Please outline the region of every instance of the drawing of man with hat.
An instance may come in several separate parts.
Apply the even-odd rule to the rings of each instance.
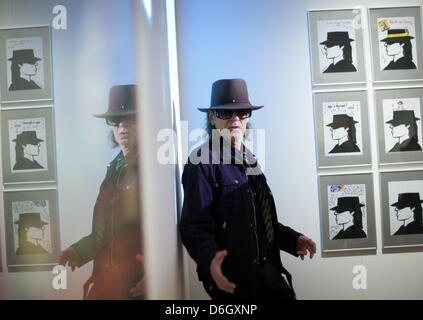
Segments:
[[[40,151],[40,143],[45,141],[36,137],[36,131],[24,131],[19,134],[12,140],[15,144],[16,162],[12,170],[44,169],[44,167],[37,162],[34,158],[39,155]]]
[[[366,238],[367,236],[363,229],[362,216],[362,212],[361,207],[365,206],[359,202],[359,197],[355,196],[350,196],[346,197],[339,197],[337,200],[337,206],[330,208],[330,210],[335,211],[335,220],[338,226],[339,225],[343,227],[333,239],[341,239],[362,238]]]
[[[38,62],[43,59],[34,56],[34,51],[31,49],[25,49],[21,50],[13,50],[13,56],[7,60],[12,61],[11,68],[11,75],[12,79],[11,84],[9,87],[9,91],[24,90],[37,89],[41,89],[41,87],[31,79],[37,74],[40,67]]]
[[[353,119],[354,118],[345,114],[334,114],[332,123],[325,125],[330,128],[332,139],[337,141],[337,143],[333,149],[328,153],[339,153],[360,152],[360,148],[357,146],[356,131],[355,124],[359,123]]]
[[[395,235],[418,234],[423,233],[422,201],[418,192],[412,192],[408,193],[398,193],[398,201],[390,205],[395,208],[397,220],[403,223],[401,227],[393,234]]]
[[[387,32],[387,37],[381,40],[381,42],[384,42],[386,53],[393,60],[382,70],[414,69],[416,69],[416,65],[413,63],[411,39],[415,39],[411,35],[410,37],[408,29],[389,29]]]
[[[413,110],[400,110],[396,111],[393,111],[393,118],[385,123],[390,124],[391,133],[393,137],[398,140],[394,146],[389,152],[416,151],[421,151],[422,149],[418,142],[418,129],[416,121],[421,119],[416,118]]]
[[[18,239],[19,246],[16,252],[17,255],[36,254],[46,254],[50,253],[39,243],[44,239],[44,228],[49,222],[42,221],[39,212],[32,212],[28,213],[20,213],[19,220],[14,223],[18,225]]]
[[[331,63],[328,67],[323,73],[344,72],[356,72],[357,70],[353,64],[352,57],[352,51],[351,42],[355,40],[349,38],[349,35],[347,31],[338,31],[334,32],[327,32],[327,39],[319,44],[324,45],[324,51],[327,59],[331,60]]]

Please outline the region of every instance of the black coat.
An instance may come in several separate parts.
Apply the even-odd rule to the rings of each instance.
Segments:
[[[409,69],[416,69],[416,67],[412,60],[405,57],[402,57],[396,61],[392,61],[383,69],[386,70],[390,70]]]
[[[92,276],[89,280],[93,280],[93,285],[86,298],[91,299],[130,299],[129,291],[141,278],[143,270],[134,257],[141,252],[140,224],[138,202],[139,191],[137,163],[135,158],[123,166],[119,166],[125,161],[121,152],[110,164],[104,180],[101,185],[99,194],[94,208],[92,228],[91,234],[72,245],[79,257],[79,267],[94,259]]]
[[[12,83],[9,87],[9,91],[23,90],[40,89],[42,88],[36,84],[33,80],[28,81],[28,80],[21,78],[19,78],[12,82]]]
[[[16,255],[38,254],[48,254],[49,252],[45,250],[42,246],[38,245],[34,245],[33,243],[26,241],[24,241],[18,248],[16,252]]]
[[[216,253],[221,250],[225,249],[229,252],[222,264],[222,272],[229,280],[237,285],[236,292],[243,288],[243,292],[238,292],[241,297],[251,297],[258,285],[258,272],[260,255],[257,232],[255,228],[257,219],[259,213],[253,202],[252,192],[247,181],[247,177],[241,165],[223,163],[225,151],[217,152],[208,147],[208,142],[190,155],[204,158],[198,165],[190,161],[185,165],[182,180],[184,191],[184,200],[180,225],[181,238],[190,255],[196,263],[199,278],[203,283],[209,294],[215,290],[219,290],[210,275],[210,264]],[[273,227],[275,235],[273,250],[274,262],[279,270],[290,276],[282,266],[279,250],[283,250],[296,256],[296,243],[301,234],[288,227],[278,223],[274,201],[264,175],[258,176],[266,186],[271,198]],[[248,159],[252,158],[251,153],[246,149]]]
[[[345,60],[342,60],[335,64],[331,63],[328,67],[323,73],[346,72],[355,72],[357,71],[355,67],[352,63],[350,63]]]
[[[356,152],[360,152],[360,150],[358,146],[354,143],[349,141],[346,141],[340,145],[337,144],[329,153],[345,153]]]
[[[340,230],[336,236],[332,239],[343,239],[362,238],[366,238],[367,236],[365,232],[362,229],[355,225],[353,225],[351,226],[345,230]]]
[[[422,224],[418,223],[417,221],[413,221],[406,226],[402,226],[393,234],[396,235],[400,235],[415,234],[419,234],[423,233],[423,228]]]
[[[36,160],[31,160],[27,158],[22,158],[17,160],[13,168],[13,170],[21,170],[36,169],[40,169],[45,168],[39,164]]]
[[[413,151],[421,151],[422,149],[415,138],[411,138],[413,139],[408,139],[404,141],[400,144],[401,143],[396,143],[394,146],[389,152],[394,152]]]

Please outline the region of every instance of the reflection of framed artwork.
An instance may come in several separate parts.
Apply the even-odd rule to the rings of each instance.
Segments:
[[[41,100],[52,100],[52,94],[51,58],[50,39],[50,26],[41,26],[41,27],[7,29],[0,30],[0,66],[1,102],[6,103]]]
[[[423,161],[422,141],[423,137],[422,125],[423,105],[423,88],[413,88],[411,89],[400,89],[378,90],[375,91],[378,128],[379,144],[379,155],[380,163],[412,162]]]
[[[376,248],[376,243],[373,186],[371,174],[359,174],[355,175],[320,176],[320,206],[321,226],[322,252],[326,252],[342,250],[354,250],[363,249],[368,250]]]
[[[23,191],[17,190],[4,192],[4,207],[6,238],[7,263],[9,267],[49,265],[57,263],[59,251],[58,217],[57,212],[57,193],[55,189],[48,190],[27,190]]]
[[[361,83],[365,81],[365,73],[363,49],[363,36],[361,24],[361,11],[357,9],[349,10],[337,10],[315,11],[309,11],[309,30],[313,85],[349,83]]]
[[[3,179],[4,183],[40,182],[55,181],[55,170],[54,147],[52,116],[53,111],[51,107],[44,107],[42,108],[20,109],[8,109],[2,111],[2,127],[1,131],[2,139],[3,169]]]
[[[357,165],[363,165],[371,163],[369,139],[367,97],[365,91],[353,91],[349,92],[336,92],[314,93],[315,120],[315,125],[317,140],[318,157],[319,167]]]
[[[381,201],[382,215],[383,247],[386,248],[394,247],[423,246],[423,218],[422,214],[423,194],[423,171],[412,171],[410,172],[389,172],[381,174],[381,186],[382,194]]]
[[[369,14],[370,20],[371,39],[373,58],[373,65],[374,81],[377,82],[401,80],[412,80],[423,79],[423,51],[418,49],[423,47],[422,39],[421,16],[420,7],[399,7],[397,8],[379,8],[371,9]]]

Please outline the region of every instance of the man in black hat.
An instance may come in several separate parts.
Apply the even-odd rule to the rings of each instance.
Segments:
[[[19,134],[11,141],[15,142],[16,163],[13,167],[13,170],[21,170],[40,169],[45,168],[37,162],[34,158],[39,155],[40,149],[40,143],[44,141],[36,137],[36,131],[24,131]]]
[[[362,212],[361,207],[365,206],[359,202],[359,197],[355,196],[348,196],[346,197],[339,197],[337,200],[337,206],[331,208],[329,209],[335,211],[335,220],[338,226],[339,225],[343,227],[333,239],[333,240],[340,239],[365,238],[367,237],[366,233],[363,231],[362,216]]]
[[[384,42],[386,54],[392,58],[392,61],[382,70],[389,70],[412,69],[416,69],[416,65],[413,63],[411,39],[415,39],[411,35],[410,37],[408,29],[389,29],[387,32],[387,37],[381,40],[381,42]]]
[[[418,192],[411,192],[409,193],[402,193],[398,194],[398,201],[390,205],[395,208],[397,220],[401,221],[402,223],[401,227],[393,235],[419,234],[423,233],[422,201]]]
[[[137,159],[136,100],[137,85],[120,85],[110,88],[109,105],[106,113],[95,116],[106,120],[106,124],[111,126],[114,141],[120,148],[120,152],[107,168],[106,176],[101,185],[99,194],[94,208],[92,233],[88,236],[75,243],[61,253],[59,263],[63,265],[69,264],[71,268],[79,267],[94,259],[92,275],[84,285],[84,299],[121,299],[142,298],[145,294],[145,283],[142,264],[143,260],[141,242],[140,215],[138,203],[139,189],[138,163]]]
[[[9,91],[23,90],[38,89],[42,89],[39,85],[32,80],[32,79],[37,73],[39,69],[39,61],[43,59],[34,56],[34,51],[31,49],[25,49],[21,50],[17,50],[13,51],[13,56],[7,60],[12,61],[11,68],[12,83],[9,87]]]
[[[357,146],[356,135],[356,131],[355,124],[359,123],[353,119],[354,118],[345,114],[337,114],[333,116],[333,121],[329,124],[325,125],[330,128],[332,139],[337,141],[337,143],[334,147],[329,153],[339,153],[360,152],[360,148]]]
[[[192,152],[183,172],[184,200],[180,225],[180,231],[182,242],[197,265],[198,276],[203,283],[205,289],[212,299],[221,300],[253,299],[262,300],[285,300],[296,299],[289,272],[281,265],[280,249],[302,258],[309,252],[311,259],[316,251],[316,244],[310,239],[277,221],[276,208],[272,194],[261,169],[252,153],[243,145],[242,140],[245,135],[248,121],[253,111],[264,107],[252,105],[249,100],[246,82],[241,79],[223,79],[215,82],[212,87],[211,107],[198,109],[207,113],[212,131],[209,140],[202,146]]]
[[[327,59],[331,60],[331,63],[328,67],[323,73],[344,72],[355,72],[357,71],[355,67],[352,62],[352,51],[351,42],[355,40],[349,38],[349,35],[347,31],[338,31],[334,32],[327,32],[327,39],[319,44],[324,45],[324,49],[325,53]]]
[[[413,110],[399,110],[393,112],[393,119],[386,122],[390,127],[393,138],[397,139],[397,143],[394,146],[389,152],[419,151],[423,150],[422,149],[418,142],[418,129],[416,121],[421,119],[415,117]]]
[[[39,243],[44,239],[44,228],[49,222],[42,221],[39,212],[32,212],[28,213],[20,213],[19,220],[14,223],[18,225],[18,240],[19,246],[16,252],[17,255],[38,254],[46,254],[50,253]]]

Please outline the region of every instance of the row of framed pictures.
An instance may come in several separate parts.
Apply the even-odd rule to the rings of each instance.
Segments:
[[[366,74],[364,40],[368,30],[371,48],[373,78],[374,82],[418,80],[423,80],[423,63],[422,40],[421,9],[418,5],[414,7],[372,8],[368,10],[368,22],[369,28],[364,29],[365,25],[362,20],[363,12],[360,8],[339,10],[317,10],[308,12],[309,20],[309,30],[313,85],[320,85],[352,83],[366,83]]]
[[[322,252],[353,250],[369,250],[376,249],[376,234],[375,211],[372,174],[356,174],[352,175],[319,176],[320,200],[320,210],[322,245]],[[382,244],[384,249],[415,246],[423,246],[423,224],[422,220],[423,186],[423,171],[411,171],[407,172],[390,172],[380,173],[381,191]]]
[[[317,141],[318,161],[318,168],[358,165],[371,165],[371,157],[368,112],[368,99],[365,89],[355,91],[321,92],[314,92],[315,120],[315,125]],[[403,88],[399,89],[387,89],[375,90],[376,124],[378,138],[379,160],[380,164],[418,162],[423,161],[422,141],[423,137],[422,125],[423,105],[423,88]]]

